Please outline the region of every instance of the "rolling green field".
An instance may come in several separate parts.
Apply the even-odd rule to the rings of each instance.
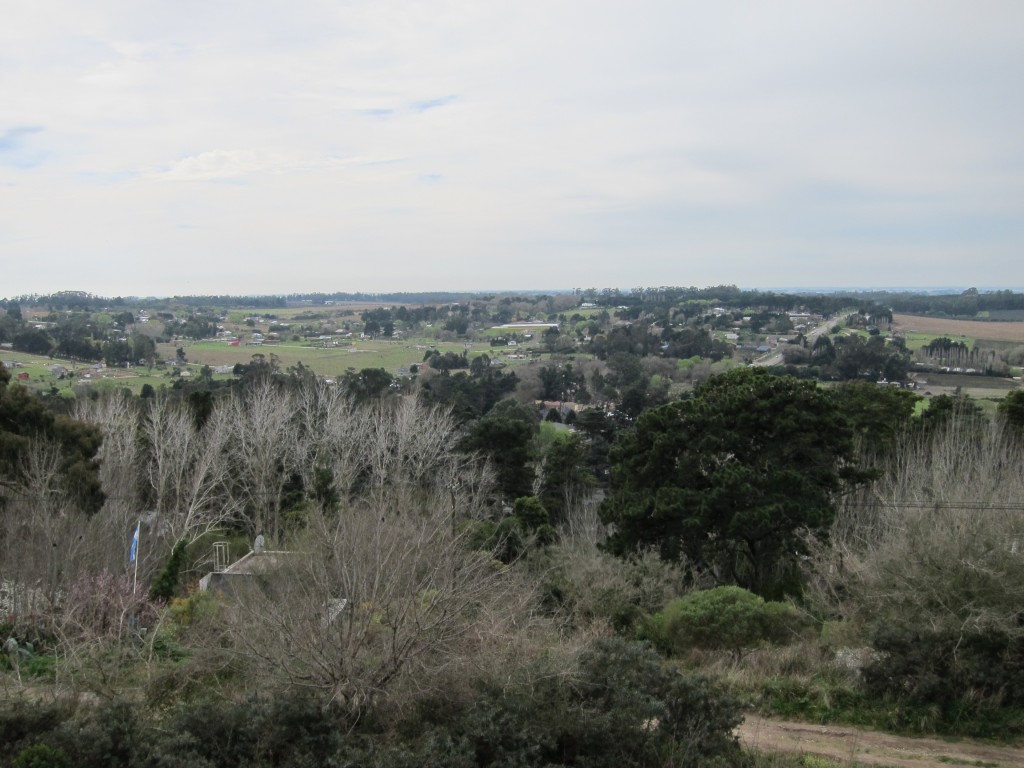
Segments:
[[[331,378],[341,376],[347,371],[368,368],[382,368],[394,375],[411,365],[421,363],[428,351],[461,353],[466,350],[470,359],[482,354],[501,359],[511,367],[524,364],[526,360],[505,358],[507,352],[524,352],[525,348],[492,347],[486,342],[442,342],[426,339],[394,341],[381,339],[345,342],[340,346],[315,346],[308,343],[289,342],[256,346],[233,346],[221,341],[180,342],[160,344],[157,348],[159,356],[167,360],[174,360],[178,346],[184,347],[187,363],[185,376],[196,376],[205,364],[212,368],[251,363],[254,355],[261,355],[268,361],[273,360],[282,372],[301,363],[319,376]],[[38,391],[51,392],[54,387],[61,396],[74,396],[76,388],[90,387],[98,391],[126,388],[138,393],[147,382],[156,389],[171,385],[175,379],[170,367],[105,368],[93,371],[87,364],[5,350],[0,357],[10,367],[13,380]],[[61,378],[50,370],[57,365],[63,365],[71,375]],[[214,374],[217,379],[230,378],[232,374]],[[27,379],[18,379],[18,374],[29,374]]]
[[[266,360],[276,359],[279,369],[285,370],[300,363],[320,376],[331,377],[342,375],[347,369],[382,368],[393,374],[400,369],[422,362],[425,353],[435,348],[441,353],[450,352],[462,353],[467,348],[467,344],[438,342],[373,340],[369,341],[355,341],[342,346],[323,347],[291,342],[258,346],[230,346],[224,342],[208,341],[181,344],[185,351],[188,362],[197,366],[208,365],[212,367],[251,362],[254,355],[263,355]],[[165,359],[174,359],[177,344],[158,345],[158,351]],[[477,343],[469,346],[470,357],[491,349],[488,345]]]
[[[9,368],[13,381],[43,392],[52,392],[54,388],[61,396],[74,397],[76,388],[90,387],[100,392],[127,387],[137,394],[146,382],[156,388],[173,382],[168,372],[155,368],[151,371],[143,367],[130,369],[112,368],[93,370],[86,364],[17,352],[4,352],[0,357],[5,363],[14,363]],[[52,366],[64,366],[69,374],[62,378],[51,371]],[[18,375],[28,373],[28,379],[21,379]]]
[[[926,347],[932,342],[937,339],[944,338],[941,334],[926,333],[912,331],[904,333],[904,337],[906,346],[911,352]],[[955,340],[966,344],[968,348],[974,348],[977,344],[977,339],[972,337],[962,336],[958,336]]]

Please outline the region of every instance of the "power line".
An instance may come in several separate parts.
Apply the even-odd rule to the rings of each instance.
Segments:
[[[1024,504],[1016,503],[995,503],[972,501],[881,500],[877,501],[847,500],[841,502],[836,506],[866,509],[929,509],[937,511],[948,510],[975,511],[1024,511]],[[73,498],[74,494],[66,490],[58,489],[41,493],[28,493],[16,491],[5,491],[0,485],[0,498],[13,500],[32,501],[52,500],[56,498]],[[230,494],[226,493],[218,495],[252,498],[275,498],[282,494],[272,491],[255,491],[242,494]],[[105,495],[104,500],[137,503],[140,499],[136,496]]]
[[[1024,511],[1024,505],[1020,504],[998,503],[991,503],[971,501],[847,501],[839,505],[861,508],[903,508],[945,510],[949,509],[971,511]]]

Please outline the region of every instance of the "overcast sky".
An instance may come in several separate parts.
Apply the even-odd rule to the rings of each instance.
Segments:
[[[1024,286],[1024,1],[618,0],[275,0],[6,0],[0,24],[0,296],[79,289],[103,295],[254,294],[324,291],[498,290],[732,284],[743,286]]]

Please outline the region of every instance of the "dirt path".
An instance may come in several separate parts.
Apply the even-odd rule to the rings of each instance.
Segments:
[[[850,765],[928,768],[949,768],[956,765],[989,768],[1018,768],[1024,765],[1024,748],[994,745],[966,740],[950,742],[939,739],[903,737],[845,726],[826,726],[766,719],[749,715],[737,730],[743,746],[765,752],[794,752],[818,755],[838,760]]]

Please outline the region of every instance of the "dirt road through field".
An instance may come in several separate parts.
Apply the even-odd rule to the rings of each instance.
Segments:
[[[966,740],[946,741],[940,739],[903,737],[858,728],[791,722],[748,716],[737,732],[744,747],[765,752],[795,752],[824,756],[850,765],[928,768],[948,768],[952,765],[981,766],[988,768],[1018,768],[1024,765],[1024,748],[996,745]]]

